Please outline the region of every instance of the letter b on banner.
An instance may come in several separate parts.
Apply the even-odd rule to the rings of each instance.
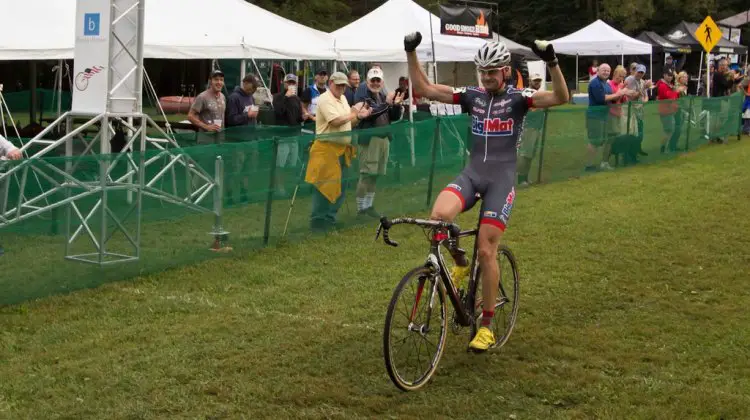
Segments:
[[[84,16],[84,36],[100,36],[100,13],[86,13]]]

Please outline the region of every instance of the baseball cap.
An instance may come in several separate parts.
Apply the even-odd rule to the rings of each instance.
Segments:
[[[284,79],[285,82],[290,81],[294,81],[295,83],[298,81],[298,77],[294,74],[292,73],[290,73],[286,75]]]
[[[383,79],[383,72],[381,69],[377,68],[373,68],[368,71],[367,76],[367,80],[370,80],[374,78],[378,78]]]
[[[317,70],[316,75],[328,75],[328,73],[326,69],[318,69],[318,72]]]
[[[210,77],[212,78],[218,76],[224,77],[224,73],[220,70],[218,69],[216,69],[212,71]]]
[[[530,80],[543,80],[543,77],[538,73],[533,73],[531,76]]]
[[[330,76],[329,80],[333,82],[334,84],[339,85],[348,84],[348,79],[346,75],[344,73],[340,72],[335,72]]]
[[[647,69],[645,65],[641,64],[638,64],[636,67],[636,72],[641,72],[646,73]]]

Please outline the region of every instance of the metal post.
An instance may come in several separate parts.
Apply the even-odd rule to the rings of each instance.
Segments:
[[[277,167],[276,161],[277,163],[279,144],[279,137],[273,137],[273,150],[271,163],[271,167],[269,173],[269,178],[267,198],[266,204],[264,234],[263,241],[264,246],[267,246],[269,242],[270,233],[273,198],[275,187],[275,183]]]
[[[626,127],[626,135],[630,135],[630,125],[632,110],[632,101],[628,101],[628,105]]]
[[[547,125],[549,110],[548,108],[545,108],[541,141],[540,150],[537,179],[536,182],[541,183],[542,176],[543,160],[545,143],[546,141]]]
[[[214,242],[211,251],[217,251],[224,252],[233,250],[227,244],[229,232],[224,231],[222,218],[223,212],[223,202],[224,166],[224,162],[221,156],[216,156],[214,181],[215,185],[214,192],[214,212],[215,220],[213,230],[211,233],[214,237]]]
[[[107,184],[111,156],[110,155],[110,136],[109,127],[110,119],[108,115],[105,115],[100,122],[100,156],[98,157],[99,163],[99,182],[101,190],[101,204],[100,208],[101,214],[101,221],[99,241],[98,263],[102,265],[106,253],[107,229],[108,191]]]
[[[58,84],[57,88],[57,119],[62,115],[62,86],[64,61],[59,59],[57,80]]]
[[[433,185],[434,175],[435,170],[438,139],[440,132],[440,118],[439,116],[435,118],[436,124],[435,129],[435,133],[433,137],[432,152],[432,158],[429,176],[427,195],[426,207],[430,207],[432,196]]]
[[[685,151],[687,152],[689,149],[689,144],[690,136],[691,132],[690,127],[692,123],[694,104],[694,96],[690,96],[689,109],[688,120],[686,125],[686,129],[687,133],[686,134]]]

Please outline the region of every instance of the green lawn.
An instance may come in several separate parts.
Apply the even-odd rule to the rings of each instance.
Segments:
[[[249,251],[93,289],[0,308],[0,418],[519,418],[749,418],[750,390],[748,288],[750,205],[747,195],[750,142],[746,139],[723,146],[714,146],[665,162],[520,191],[506,239],[519,260],[521,271],[521,307],[517,327],[505,347],[487,355],[466,353],[467,333],[448,336],[448,347],[433,381],[419,393],[399,393],[388,380],[382,360],[382,324],[393,287],[404,273],[424,260],[427,245],[420,231],[403,226],[391,233],[403,246],[394,249],[372,241],[375,226],[358,227],[300,243]],[[473,210],[458,221],[468,227],[476,216]]]

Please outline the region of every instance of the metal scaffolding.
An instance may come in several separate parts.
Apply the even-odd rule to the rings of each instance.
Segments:
[[[96,114],[72,111],[63,114],[22,147],[25,160],[0,162],[0,214],[0,228],[61,209],[65,210],[66,259],[102,265],[137,260],[141,254],[141,221],[144,196],[200,212],[213,212],[216,219],[211,233],[215,239],[215,249],[227,236],[221,225],[223,161],[217,156],[214,176],[205,170],[181,149],[168,127],[166,133],[142,110],[144,78],[143,58],[144,0],[110,0],[111,13],[108,28],[108,74],[105,112]],[[127,131],[124,147],[112,154],[111,141],[117,130]],[[115,233],[123,234],[126,251],[112,251],[108,246]],[[127,195],[124,213],[111,205],[112,194]],[[77,90],[89,80],[80,71],[76,76]],[[94,176],[79,169],[98,165],[98,173]],[[147,135],[147,128],[155,129],[162,138],[152,138]],[[94,130],[97,134],[88,142],[83,134],[88,130]],[[176,182],[178,171],[187,181],[180,188]],[[80,252],[79,240],[89,243],[84,252]],[[65,134],[60,137],[54,130],[63,127]],[[73,129],[76,119],[86,121]],[[65,159],[52,159],[62,155],[63,146]],[[167,175],[171,175],[171,182],[164,182]],[[130,217],[132,226],[125,226]],[[15,185],[13,196],[8,194]]]

